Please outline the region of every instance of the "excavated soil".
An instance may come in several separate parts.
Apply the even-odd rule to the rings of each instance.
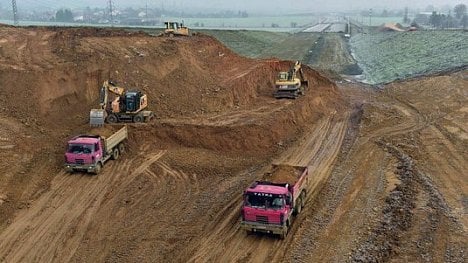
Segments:
[[[275,100],[272,96],[276,72],[288,69],[292,62],[246,59],[235,54],[211,37],[200,35],[187,38],[164,38],[116,30],[95,29],[33,28],[0,27],[0,195],[0,262],[345,262],[466,262],[467,240],[467,187],[468,89],[466,71],[440,76],[432,76],[389,84],[382,91],[351,83],[336,85],[310,68],[304,68],[310,87],[304,96],[296,100]],[[88,124],[89,109],[97,107],[99,86],[108,78],[129,89],[139,89],[148,94],[150,108],[158,117],[147,124],[129,125],[128,151],[118,161],[109,161],[99,176],[78,173],[66,174],[62,168],[66,140],[75,135],[87,133],[108,134],[120,125],[91,129]],[[295,219],[286,240],[267,235],[247,235],[239,225],[243,189],[268,172],[272,163],[308,167],[311,178],[305,208]]]
[[[265,174],[262,179],[268,181],[270,181],[280,183],[287,183],[291,185],[293,185],[298,179],[301,175],[303,171],[303,168],[301,168],[285,165],[278,165],[274,167],[273,166],[272,171],[271,171]]]

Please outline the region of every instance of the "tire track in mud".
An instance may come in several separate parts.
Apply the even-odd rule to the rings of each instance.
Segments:
[[[200,237],[200,241],[188,262],[204,262],[208,261],[221,262],[236,261],[263,262],[271,260],[280,260],[293,239],[294,234],[303,219],[302,214],[307,212],[307,206],[294,222],[290,233],[285,240],[281,240],[274,236],[266,235],[248,235],[239,228],[239,214],[242,197],[241,193],[236,198],[232,199],[214,218],[212,222],[206,228],[206,235]],[[331,171],[332,164],[336,159],[346,132],[349,113],[344,120],[336,120],[332,117],[322,119],[315,129],[301,140],[298,145],[287,152],[275,162],[286,163],[292,165],[310,166],[313,183],[309,185],[309,193],[314,193],[316,189],[324,183]],[[314,194],[310,194],[307,201],[314,198]]]
[[[193,231],[193,216],[190,212],[181,216],[181,211],[190,211],[194,205],[193,200],[200,192],[200,187],[197,176],[180,169],[172,167],[168,163],[171,159],[171,151],[161,151],[147,150],[146,154],[141,152],[140,157],[132,161],[131,175],[121,179],[118,185],[114,186],[112,192],[107,195],[98,212],[95,216],[95,220],[108,220],[104,223],[94,222],[86,231],[84,240],[70,262],[132,262],[137,258],[145,262],[164,262],[173,261],[174,256],[167,251],[175,251],[180,243],[188,242],[190,235],[186,234],[188,230]],[[110,237],[115,241],[110,245],[105,242]],[[130,182],[121,182],[126,179]],[[115,233],[118,228],[120,233]]]
[[[400,137],[405,134],[416,132],[432,127],[433,122],[421,113],[417,109],[397,100],[397,104],[392,106],[405,115],[404,120],[395,126],[380,128],[366,133],[357,140],[346,154],[346,159],[335,168],[336,175],[332,176],[331,180],[327,185],[331,188],[320,194],[324,199],[318,203],[319,207],[308,210],[310,206],[306,207],[293,225],[293,239],[288,238],[275,255],[267,258],[268,261],[279,262],[289,261],[298,262],[344,262],[347,258],[346,254],[354,248],[353,242],[365,232],[353,226],[357,222],[352,222],[353,218],[359,220],[362,213],[373,214],[378,204],[368,199],[379,199],[385,192],[385,171],[391,171],[395,160],[391,155],[384,153],[382,148],[377,146],[375,142],[383,137]],[[429,227],[435,228],[443,222],[447,222],[446,218],[434,225],[434,216],[428,215],[426,219],[433,223],[423,225],[422,233],[426,232],[430,233]],[[456,258],[460,245],[456,238],[445,243],[451,242],[452,251],[448,251],[448,257]],[[354,233],[344,238],[340,237],[338,242],[336,238],[346,229]],[[358,163],[373,164],[373,168],[368,170],[357,165]],[[379,175],[370,181],[366,175],[373,171]],[[426,242],[433,239],[427,236],[421,242]],[[433,243],[432,247],[439,246],[444,242]],[[456,164],[460,164],[459,158],[455,158]],[[336,247],[337,242],[342,244],[340,248]],[[367,201],[360,205],[360,201]],[[305,216],[305,220],[300,219]]]
[[[373,143],[377,139],[388,134],[392,136],[422,128],[426,125],[421,116],[413,115],[415,112],[411,109],[405,111],[413,114],[405,114],[409,120],[395,126],[381,128],[359,137],[345,153],[345,159],[336,167],[332,164],[328,164],[334,171],[323,193],[319,193],[322,198],[316,202],[317,207],[306,206],[302,215],[306,212],[308,219],[300,224],[300,229],[295,235],[295,239],[291,248],[280,257],[276,257],[274,261],[311,262],[341,262],[347,259],[344,255],[353,248],[350,237],[357,237],[361,234],[358,226],[363,222],[350,222],[354,219],[359,219],[364,210],[370,215],[376,207],[375,201],[370,202],[369,198],[377,199],[385,190],[383,183],[385,179],[383,171],[390,165],[390,159]],[[366,179],[368,173],[375,173],[376,177]],[[337,242],[342,243],[338,249],[335,245]],[[361,163],[368,165],[362,167],[357,164]],[[336,237],[343,234],[345,237]],[[309,207],[311,211],[307,214]]]
[[[385,205],[382,211],[383,215],[378,224],[372,231],[368,237],[353,253],[350,262],[376,262],[387,261],[396,254],[397,247],[403,247],[407,250],[416,252],[416,257],[421,262],[445,261],[456,262],[465,262],[463,252],[467,245],[460,241],[461,224],[453,216],[450,208],[429,177],[419,171],[413,159],[399,148],[385,141],[379,141],[378,144],[397,159],[399,163],[397,173],[400,182],[385,199]],[[437,238],[437,232],[451,232],[456,233],[449,236],[442,234],[443,238]]]
[[[194,118],[162,119],[159,121],[162,123],[175,125],[176,124],[188,125],[207,126],[220,127],[232,125],[238,125],[250,123],[257,121],[263,116],[269,115],[273,113],[279,112],[288,107],[293,102],[285,101],[287,102],[279,101],[273,101],[266,105],[261,106],[257,108],[246,110],[239,110],[235,112],[228,112],[200,118]]]
[[[146,168],[164,155],[165,151],[160,151],[147,158],[135,171],[129,173],[132,163],[137,162],[139,158],[123,158],[118,161],[110,162],[99,176],[93,176],[85,174],[67,174],[63,171],[59,172],[52,182],[50,190],[42,195],[39,199],[32,203],[30,208],[20,211],[11,224],[0,234],[0,261],[13,262],[35,261],[48,262],[60,259],[61,262],[68,262],[72,257],[79,246],[89,224],[108,194],[113,189],[127,185],[133,180],[138,173],[142,173]]]
[[[429,167],[423,167],[423,173],[432,174],[433,179],[437,181],[437,185],[444,190],[445,197],[450,206],[454,208],[453,212],[461,222],[465,231],[468,231],[468,219],[462,205],[459,204],[460,197],[460,193],[467,193],[466,178],[464,175],[468,169],[468,162],[464,161],[463,155],[466,159],[466,155],[457,154],[456,146],[441,130],[437,125],[433,125],[427,130],[433,135],[422,142],[423,146],[422,150],[427,157],[427,163],[432,165]],[[442,150],[445,154],[442,156],[439,154]],[[445,180],[440,180],[439,177],[445,178]]]
[[[390,193],[385,196],[385,203],[380,214],[378,222],[355,249],[348,260],[352,262],[383,262],[393,259],[397,261],[402,259],[409,260],[404,256],[411,255],[419,261],[446,260],[457,262],[461,259],[459,252],[464,250],[460,243],[459,224],[453,222],[450,209],[437,190],[432,184],[427,176],[419,172],[410,155],[404,154],[404,149],[411,146],[404,143],[404,138],[415,134],[419,138],[422,132],[435,134],[446,148],[445,152],[449,152],[453,157],[451,168],[457,170],[464,166],[454,148],[449,145],[450,141],[438,132],[435,123],[440,117],[436,119],[423,113],[419,109],[403,99],[387,94],[393,101],[392,107],[403,114],[401,121],[396,125],[371,131],[360,139],[359,147],[363,146],[371,149],[377,147],[391,155],[399,163],[397,175],[399,183]],[[437,233],[451,232],[450,238],[436,238]],[[367,189],[359,195],[368,197]],[[403,258],[396,256],[396,251],[403,254]],[[388,167],[387,171],[395,172],[393,167]],[[442,166],[447,164],[438,163]],[[372,158],[367,163],[376,158]],[[330,260],[331,256],[325,260]]]

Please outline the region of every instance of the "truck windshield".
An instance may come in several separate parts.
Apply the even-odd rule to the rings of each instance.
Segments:
[[[266,193],[247,193],[245,196],[244,203],[246,206],[258,208],[262,208],[266,209],[269,208],[276,209],[280,209],[284,207],[285,203],[285,199],[283,195],[270,194]]]
[[[68,147],[68,151],[69,153],[78,154],[88,154],[94,152],[94,145],[92,144],[69,144]]]

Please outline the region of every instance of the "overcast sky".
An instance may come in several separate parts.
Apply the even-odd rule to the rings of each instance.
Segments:
[[[113,0],[115,6],[123,8],[128,6],[137,7],[144,7],[147,3],[149,7],[163,7],[167,9],[172,9],[176,8],[187,12],[205,10],[210,12],[218,10],[244,10],[250,13],[273,13],[278,14],[285,13],[337,11],[357,10],[371,8],[381,9],[385,8],[390,9],[401,9],[407,6],[410,8],[423,8],[429,5],[440,7],[447,5],[452,7],[460,3],[468,4],[468,0],[296,0],[292,1],[280,0]],[[57,8],[62,7],[77,8],[86,6],[95,7],[103,7],[107,5],[108,0],[16,0],[19,7],[23,7],[27,6],[32,7],[48,7]],[[11,0],[0,0],[1,5],[5,7],[11,5]]]

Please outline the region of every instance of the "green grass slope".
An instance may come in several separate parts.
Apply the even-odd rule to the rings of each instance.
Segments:
[[[415,32],[384,32],[368,34],[361,34],[352,37],[351,42],[352,50],[356,59],[363,70],[367,82],[374,84],[388,83],[394,80],[443,71],[468,65],[468,33],[460,31],[417,31]]]

